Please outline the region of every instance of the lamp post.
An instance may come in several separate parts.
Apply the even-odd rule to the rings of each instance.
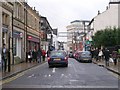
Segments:
[[[9,36],[8,43],[9,43],[8,50],[8,72],[12,71],[11,70],[10,66],[11,62],[10,64],[11,59],[10,54],[10,44],[11,32],[9,32]]]

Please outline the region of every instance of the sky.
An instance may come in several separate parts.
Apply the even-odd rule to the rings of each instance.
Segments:
[[[61,32],[65,32],[67,31],[66,26],[70,25],[70,22],[76,20],[92,20],[92,18],[94,18],[97,14],[99,9],[101,13],[102,12],[106,10],[106,6],[110,5],[109,4],[109,0],[27,0],[28,4],[32,7],[35,7],[38,12],[39,10],[39,14],[42,16],[47,17],[47,19],[53,29],[56,28],[58,28],[58,31]],[[62,40],[61,38],[60,42]]]

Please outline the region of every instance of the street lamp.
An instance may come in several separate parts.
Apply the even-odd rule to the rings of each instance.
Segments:
[[[8,50],[8,72],[12,71],[11,70],[10,65],[11,64],[10,61],[11,61],[10,54],[10,42],[11,36],[11,32],[9,32],[9,36],[8,43],[9,43]]]

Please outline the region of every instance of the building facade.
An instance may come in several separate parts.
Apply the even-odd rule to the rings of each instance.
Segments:
[[[41,30],[42,34],[41,43],[42,48],[47,51],[49,48],[50,50],[51,45],[52,47],[53,41],[53,30],[50,25],[46,17],[42,16],[39,18],[41,18],[40,22],[41,26]]]
[[[107,28],[112,28],[116,27],[116,28],[120,27],[120,16],[119,18],[120,14],[120,1],[118,0],[110,0],[109,5],[106,9],[107,10],[101,13],[97,13],[99,14],[95,17],[94,18],[93,22],[94,32],[95,33],[99,30],[101,30]]]
[[[67,48],[68,51],[73,50],[73,51],[76,50],[84,48],[82,47],[83,43],[83,38],[82,37],[87,30],[88,27],[87,26],[89,22],[88,20],[74,20],[76,21],[72,21],[70,26],[69,24],[67,27],[67,42],[68,50]]]
[[[7,58],[10,60],[12,59],[12,17],[13,13],[12,15],[13,9],[13,3],[5,1],[6,2],[0,2],[0,61],[1,63],[1,59],[2,55],[1,57],[2,52],[3,44],[6,44],[6,48],[9,50],[10,54],[11,57]]]
[[[27,19],[23,16],[25,16],[25,11],[24,13],[25,8],[24,4],[26,3],[22,2],[14,2],[13,5],[13,30],[12,35],[13,33],[12,37],[13,41],[12,40],[13,50],[13,58],[12,63],[15,64],[19,62],[21,62],[25,60],[26,56],[24,55],[26,55],[25,50],[25,36],[24,38],[25,32],[25,19]]]
[[[27,18],[26,16],[27,20],[26,25],[27,25],[26,32],[26,48],[27,50],[25,51],[29,52],[31,50],[35,50],[33,49],[38,50],[40,46],[41,41],[40,43],[41,39],[40,28],[40,23],[39,25],[40,21],[40,17],[39,13],[35,10],[35,7],[34,9],[32,8],[28,5],[27,6],[27,14],[26,12],[27,16],[26,14]]]
[[[52,47],[53,45],[56,50],[58,49],[58,29],[53,29],[53,42]]]

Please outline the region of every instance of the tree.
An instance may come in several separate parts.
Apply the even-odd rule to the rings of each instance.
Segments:
[[[114,27],[113,29],[109,28],[107,28],[103,30],[98,31],[96,32],[94,38],[93,36],[93,41],[96,47],[106,46],[105,47],[111,46],[120,45],[120,28],[116,28]]]

